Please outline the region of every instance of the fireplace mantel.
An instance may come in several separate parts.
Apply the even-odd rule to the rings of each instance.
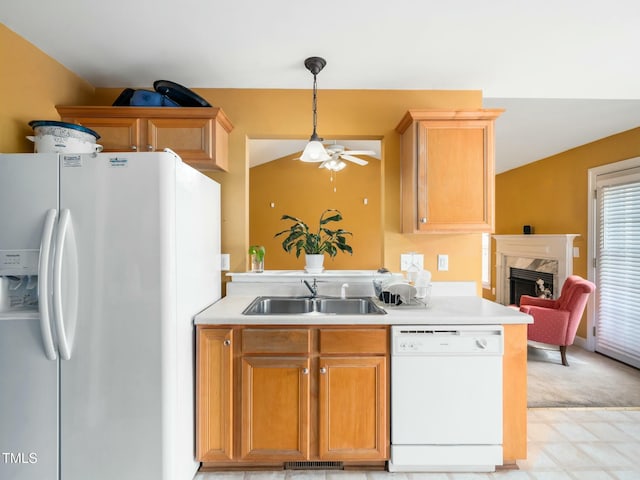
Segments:
[[[557,268],[554,272],[554,289],[553,298],[557,297],[567,277],[572,274],[573,266],[573,241],[580,234],[531,234],[529,235],[492,235],[496,242],[496,302],[507,305],[510,297],[509,286],[509,265],[515,261],[525,259],[557,262]]]

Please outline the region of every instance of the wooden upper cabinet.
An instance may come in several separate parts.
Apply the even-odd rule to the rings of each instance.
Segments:
[[[427,110],[409,110],[395,130],[401,134],[401,184],[402,200],[401,225],[403,233],[492,232],[494,228],[494,142],[494,121],[504,111],[500,109],[453,111]]]
[[[106,152],[145,151],[161,151],[165,148],[169,148],[179,154],[186,163],[202,171],[213,170],[228,171],[228,137],[233,128],[232,124],[220,108],[208,107],[160,107],[56,106],[63,121],[82,125],[96,131],[101,137],[98,141]]]

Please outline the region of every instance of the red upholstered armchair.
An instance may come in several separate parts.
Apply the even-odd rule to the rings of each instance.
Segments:
[[[576,275],[572,275],[567,278],[564,284],[559,298],[555,300],[540,298],[524,295],[520,299],[520,311],[533,316],[534,322],[528,325],[528,340],[559,346],[563,366],[569,366],[566,357],[566,348],[574,342],[577,329],[590,295],[596,289],[594,284]]]

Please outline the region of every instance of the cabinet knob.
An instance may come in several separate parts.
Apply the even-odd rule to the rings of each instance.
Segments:
[[[154,149],[153,145],[147,145],[147,150],[151,152],[155,150]]]
[[[309,373],[309,369],[305,367],[305,368],[302,369],[302,374],[304,375],[308,375]]]
[[[420,223],[424,224],[427,223],[427,219],[426,217],[422,217],[419,219]]]
[[[137,147],[136,145],[132,145],[131,148],[132,151],[137,151]]]
[[[327,372],[327,371],[326,367],[321,367],[320,369],[320,373],[322,374],[326,374]]]
[[[230,346],[231,344],[231,340],[229,339],[225,339],[223,343],[224,346]]]

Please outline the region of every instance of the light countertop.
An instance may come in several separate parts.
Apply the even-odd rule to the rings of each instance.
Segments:
[[[374,270],[334,270],[326,269],[320,273],[309,273],[303,270],[265,270],[261,273],[249,272],[230,272],[225,275],[232,278],[233,282],[279,282],[315,278],[319,281],[323,282],[338,281],[365,282],[370,282],[374,277],[381,275]],[[388,275],[401,279],[403,274],[389,272]]]
[[[532,323],[532,317],[516,310],[476,296],[432,296],[429,306],[419,305],[382,306],[387,313],[383,315],[360,315],[300,314],[262,315],[243,315],[242,311],[253,301],[256,296],[232,295],[223,298],[206,309],[195,317],[195,325],[379,325],[426,324],[465,325],[498,324],[523,324]]]

